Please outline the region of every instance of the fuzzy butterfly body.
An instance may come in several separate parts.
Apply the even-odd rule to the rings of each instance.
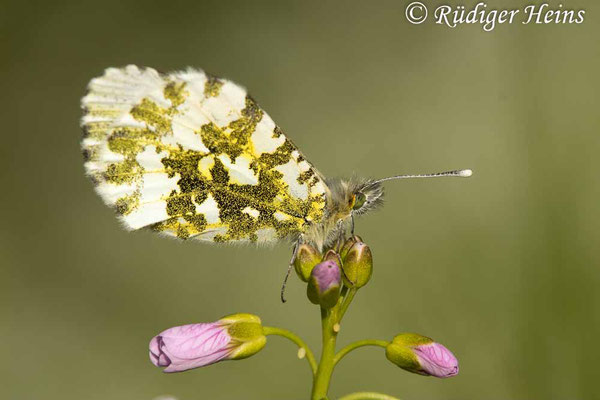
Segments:
[[[215,242],[271,242],[305,234],[325,220],[328,189],[321,176],[273,121],[241,87],[229,81],[210,76],[197,69],[162,75],[153,69],[128,66],[122,69],[108,68],[103,75],[90,81],[88,94],[82,99],[84,138],[82,144],[85,160],[85,169],[96,185],[96,190],[107,204],[115,208],[128,229],[147,228],[184,239],[191,238]]]

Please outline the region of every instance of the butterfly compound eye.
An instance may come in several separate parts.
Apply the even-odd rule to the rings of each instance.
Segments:
[[[355,196],[355,202],[354,200],[353,210],[357,210],[361,208],[365,203],[366,201],[366,197],[362,192],[358,192]]]

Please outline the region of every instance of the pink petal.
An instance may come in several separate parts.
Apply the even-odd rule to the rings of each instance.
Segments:
[[[225,348],[229,343],[231,339],[225,328],[218,324],[210,323],[204,324],[195,324],[172,328],[160,334],[163,344],[162,349],[168,353],[169,357],[183,359],[195,359]]]
[[[150,359],[156,366],[165,367],[164,372],[178,372],[211,364],[226,358],[232,350],[230,343],[231,339],[225,327],[218,323],[204,323],[180,326],[168,329],[152,339],[149,345]]]
[[[419,361],[424,372],[430,375],[442,378],[449,377],[456,375],[459,370],[458,365],[458,361],[454,355],[446,348],[442,345],[434,342],[434,343],[414,347],[413,349]]]

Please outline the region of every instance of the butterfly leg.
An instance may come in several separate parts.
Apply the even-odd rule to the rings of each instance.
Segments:
[[[297,256],[299,247],[302,241],[302,237],[300,237],[296,242],[293,249],[293,253],[289,263],[286,275],[282,284],[280,296],[282,304],[286,302],[285,297],[285,291],[288,279]]]

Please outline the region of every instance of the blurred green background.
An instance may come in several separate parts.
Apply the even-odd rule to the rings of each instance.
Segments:
[[[380,348],[362,349],[345,358],[333,376],[331,399],[356,390],[377,390],[408,399],[598,399],[600,311],[600,222],[599,201],[600,5],[586,0],[565,1],[565,8],[586,9],[586,21],[580,25],[501,25],[488,34],[477,25],[451,29],[431,22],[411,26],[403,16],[408,1],[109,1],[5,2],[0,6],[2,89],[2,228],[0,237],[2,297],[0,397],[4,399],[150,399],[167,394],[180,399],[306,399],[310,390],[309,371],[291,343],[274,336],[258,356],[175,375],[163,374],[147,360],[148,339],[173,325],[213,320],[232,312],[258,313],[266,324],[291,328],[319,350],[319,311],[305,299],[305,288],[294,275],[288,290],[288,304],[282,305],[277,298],[291,248],[220,247],[165,239],[150,233],[126,233],[84,176],[80,151],[79,102],[88,81],[108,67],[134,63],[168,71],[193,65],[243,84],[325,176],[387,176],[391,174],[473,168],[472,179],[405,181],[387,184],[387,207],[357,221],[357,230],[372,247],[375,259],[374,278],[358,295],[343,324],[339,345],[366,337],[387,339],[402,331],[417,331],[444,343],[460,358],[460,375],[445,381],[409,374],[390,364]],[[489,8],[523,8],[529,1],[489,1]],[[423,0],[431,9],[441,3]]]

